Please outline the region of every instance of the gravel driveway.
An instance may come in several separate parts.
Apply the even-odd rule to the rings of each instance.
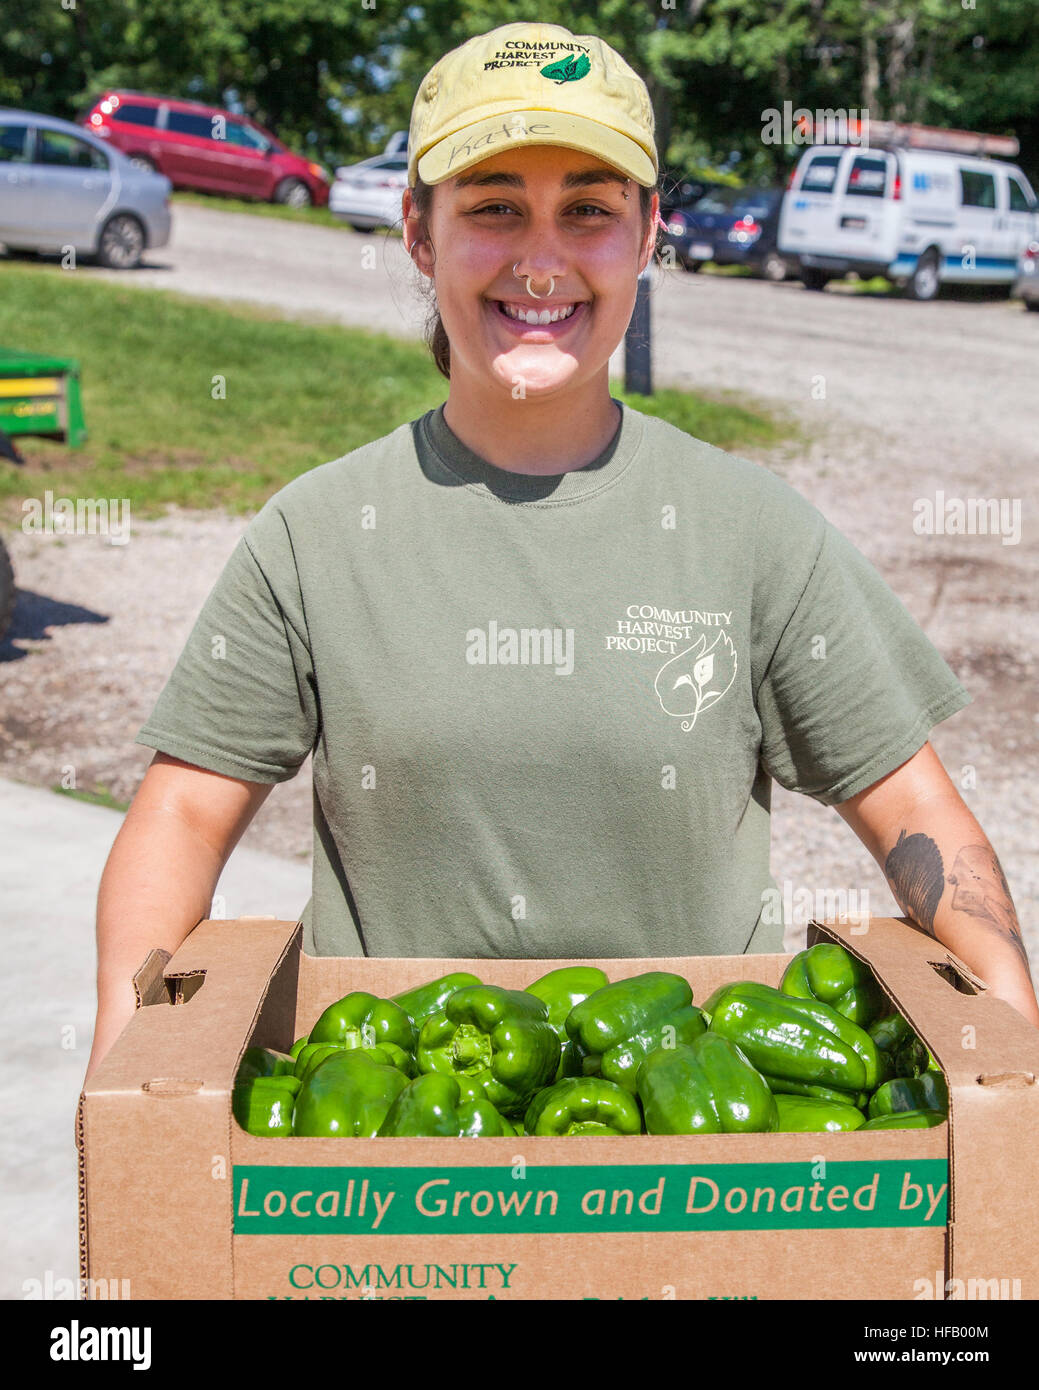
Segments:
[[[1035,661],[1038,551],[1034,537],[1037,418],[1035,375],[1039,320],[1014,303],[962,299],[923,305],[883,298],[676,271],[663,274],[653,297],[657,383],[740,393],[780,406],[803,428],[804,441],[754,458],[778,472],[822,510],[877,566],[974,696],[974,703],[935,731],[933,744],[997,849],[1011,884],[1034,965],[1039,966],[1039,874],[1033,836],[1037,822]],[[0,649],[0,772],[38,785],[54,784],[72,767],[79,786],[101,785],[128,801],[152,755],[131,741],[148,714],[204,599],[246,522],[183,512],[135,526],[132,544],[115,546],[97,537],[9,536],[21,591],[13,631]],[[118,283],[278,305],[289,315],[324,318],[407,336],[417,334],[426,309],[414,288],[419,278],[396,239],[183,206],[176,208],[173,243]],[[835,812],[776,788],[772,871],[794,887],[867,889],[874,913],[897,911],[877,867]],[[311,779],[307,770],[274,791],[241,843],[302,860],[310,856]],[[941,493],[948,499],[990,498],[1020,505],[1020,536],[916,534],[913,504]]]

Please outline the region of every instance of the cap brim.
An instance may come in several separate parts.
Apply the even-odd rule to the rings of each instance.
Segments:
[[[484,160],[517,147],[536,145],[560,146],[592,155],[612,165],[639,184],[650,187],[656,184],[657,171],[653,161],[640,144],[610,127],[585,117],[535,109],[483,119],[454,133],[422,153],[417,162],[417,172],[425,184],[434,185],[457,175]]]

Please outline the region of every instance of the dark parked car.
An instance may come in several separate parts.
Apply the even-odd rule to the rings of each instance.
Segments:
[[[82,122],[86,128],[129,156],[139,167],[154,169],[169,178],[175,188],[188,188],[232,196],[254,198],[296,207],[327,204],[330,178],[322,166],[293,153],[272,134],[246,117],[193,101],[122,91],[108,91],[94,103]]]
[[[660,179],[660,209],[662,217],[666,220],[669,212],[676,208],[691,205],[709,193],[717,184],[694,177],[676,177],[664,171]]]
[[[666,242],[673,246],[681,263],[689,270],[697,272],[707,260],[722,265],[745,265],[769,279],[781,282],[794,270],[779,253],[776,244],[779,216],[784,190],[776,188],[743,188],[716,187],[695,202],[673,208],[665,216],[667,227]]]

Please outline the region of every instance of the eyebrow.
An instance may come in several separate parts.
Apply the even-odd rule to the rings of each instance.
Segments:
[[[513,187],[521,189],[525,189],[525,182],[520,174],[502,171],[497,172],[464,174],[457,176],[455,186],[459,189],[471,186],[486,186],[493,185]],[[625,184],[630,181],[627,177],[612,169],[589,169],[570,172],[563,177],[562,187],[566,189],[610,182]]]

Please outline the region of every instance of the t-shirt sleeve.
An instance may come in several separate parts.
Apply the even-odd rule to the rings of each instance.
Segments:
[[[760,763],[780,785],[829,805],[845,801],[900,766],[924,745],[933,726],[971,702],[971,697],[921,629],[868,560],[832,525],[819,517],[822,532],[818,552],[793,611],[783,626],[755,696],[761,727]]]
[[[268,503],[242,536],[202,608],[182,652],[152,712],[134,741],[224,775],[271,784],[292,778],[313,748],[319,733],[319,708],[306,624],[291,544],[282,515]]]

